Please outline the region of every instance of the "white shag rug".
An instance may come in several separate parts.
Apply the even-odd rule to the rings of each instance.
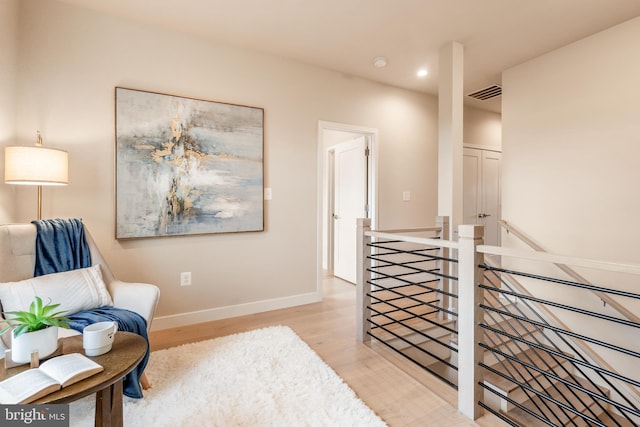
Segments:
[[[255,427],[260,426],[360,426],[373,427],[387,425],[357,397],[351,388],[303,341],[287,326],[276,326],[152,352],[146,371],[153,388],[145,391],[145,397],[139,400],[124,398],[124,423],[126,427],[167,426],[216,426],[220,427],[237,426]],[[70,427],[94,426],[94,396],[70,404]]]

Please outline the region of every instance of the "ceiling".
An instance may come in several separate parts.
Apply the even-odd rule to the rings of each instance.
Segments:
[[[214,41],[289,58],[344,73],[407,89],[437,95],[439,49],[453,40],[464,45],[464,93],[468,94],[493,84],[501,84],[501,72],[515,65],[640,15],[640,0],[108,0],[61,0],[66,2],[140,22],[200,36]],[[493,111],[500,111],[500,96],[483,102],[465,97],[467,104]],[[383,68],[373,67],[373,57],[385,56],[389,64]],[[430,72],[426,77],[419,78],[415,74],[420,67]]]

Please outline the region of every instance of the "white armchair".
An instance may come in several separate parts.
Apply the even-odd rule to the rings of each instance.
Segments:
[[[29,224],[18,224],[0,225],[0,286],[4,283],[22,281],[33,277],[35,265],[35,253],[36,229],[35,225]],[[112,273],[89,233],[85,224],[85,234],[90,250],[93,265],[100,264],[103,280],[111,296],[115,307],[127,309],[136,312],[145,318],[149,331],[159,298],[159,289],[155,285],[139,283],[130,283],[117,280]],[[78,334],[78,332],[60,328],[61,335],[69,335]],[[0,358],[4,357],[1,351]]]

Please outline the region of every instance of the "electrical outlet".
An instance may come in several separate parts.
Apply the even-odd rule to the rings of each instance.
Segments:
[[[402,196],[403,201],[410,201],[411,199],[411,192],[409,191],[403,191]]]
[[[191,272],[181,272],[180,275],[180,286],[190,286],[191,284]]]

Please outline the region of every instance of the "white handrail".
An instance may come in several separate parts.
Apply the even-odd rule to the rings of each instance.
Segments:
[[[634,274],[640,276],[640,265],[634,264],[626,264],[587,259],[558,255],[548,254],[540,245],[503,220],[499,220],[499,224],[503,226],[508,232],[512,233],[537,252],[532,252],[517,251],[509,249],[492,247],[488,253],[498,255],[511,256],[533,260],[548,262],[553,264],[570,277],[580,283],[593,286],[587,279],[568,267],[568,265],[591,268],[613,272]],[[615,310],[627,319],[640,324],[640,318],[617,301],[606,294],[595,291],[593,291],[604,303],[608,304]]]
[[[440,239],[425,238],[410,236],[399,236],[393,233],[385,232],[369,231],[371,232],[365,232],[366,236],[395,240],[399,239],[407,242],[432,246],[445,247],[451,249],[458,249],[458,243]]]
[[[544,262],[555,264],[561,264],[592,268],[602,270],[640,275],[640,264],[631,264],[617,263],[555,254],[545,252],[521,250],[485,245],[478,246],[478,251],[486,254],[512,257]]]
[[[431,226],[429,227],[416,228],[398,229],[379,229],[375,230],[376,232],[393,233],[404,233],[427,232],[440,232],[443,228],[439,226]]]

